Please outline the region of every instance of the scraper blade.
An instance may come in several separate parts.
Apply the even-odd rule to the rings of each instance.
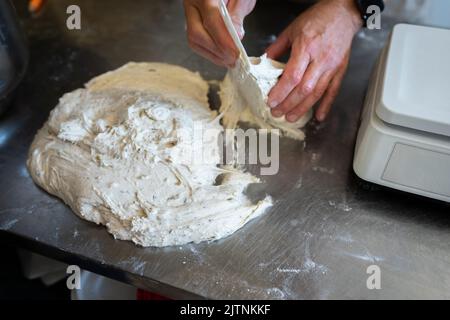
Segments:
[[[242,61],[243,65],[247,72],[250,68],[250,61],[245,49],[235,29],[225,3],[221,0],[220,3],[220,12],[227,29],[234,43],[238,49],[240,53],[240,58]]]

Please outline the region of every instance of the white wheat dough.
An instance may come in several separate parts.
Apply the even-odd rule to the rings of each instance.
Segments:
[[[117,70],[104,74],[90,81],[85,88],[76,90],[63,96],[46,123],[36,136],[30,150],[28,164],[29,170],[35,182],[48,192],[62,199],[76,214],[85,219],[106,226],[116,239],[130,240],[142,246],[167,246],[218,239],[229,235],[260,214],[272,204],[269,196],[254,205],[242,192],[250,184],[258,181],[254,176],[240,171],[218,167],[214,161],[209,164],[195,164],[184,161],[186,156],[193,153],[197,143],[182,133],[193,129],[195,120],[207,128],[222,130],[214,112],[210,111],[207,101],[208,84],[198,75],[178,66],[155,63],[130,63]],[[213,160],[218,154],[218,144],[214,142],[208,146]],[[225,176],[221,185],[214,185],[219,174]]]
[[[252,64],[247,72],[243,65],[242,60],[238,60],[235,68],[230,69],[221,85],[221,90],[220,95],[222,102],[220,112],[223,113],[223,123],[226,128],[236,128],[239,121],[248,122],[266,129],[280,129],[284,135],[297,140],[304,140],[305,136],[302,129],[312,116],[311,110],[304,116],[294,123],[287,122],[284,116],[279,118],[273,117],[270,109],[267,105],[268,95],[271,89],[277,82],[284,69],[284,64],[278,62],[270,59],[265,55],[259,58],[250,57]]]

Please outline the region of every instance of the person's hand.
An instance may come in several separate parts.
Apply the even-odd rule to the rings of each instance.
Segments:
[[[184,0],[184,4],[187,26],[188,41],[191,48],[196,52],[219,66],[233,67],[239,55],[239,51],[235,46],[232,39],[227,30],[220,13],[219,8],[219,0]],[[241,39],[244,35],[243,20],[253,9],[257,0],[224,0],[236,30]]]
[[[322,98],[321,102],[316,111],[316,117],[320,122],[325,119],[338,92],[347,67],[353,38],[355,34],[362,26],[362,20],[353,0],[322,0],[299,16],[278,38],[267,50],[268,57],[275,59],[291,48],[291,55],[284,72],[276,86],[270,92],[268,102],[272,110],[272,115],[276,117],[286,116],[287,121],[295,122],[306,113]]]

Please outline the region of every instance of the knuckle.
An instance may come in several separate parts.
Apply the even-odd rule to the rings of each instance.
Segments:
[[[211,8],[218,8],[219,6],[219,1],[221,0],[204,0],[207,6]]]
[[[308,28],[306,28],[302,30],[300,34],[301,43],[304,45],[308,45],[316,41],[317,37],[316,35],[311,32],[308,31]]]
[[[189,45],[195,44],[197,41],[197,37],[198,37],[194,32],[190,31],[189,33],[188,31],[187,38]]]
[[[311,84],[306,84],[301,87],[300,92],[302,95],[306,96],[312,93],[314,89]]]
[[[204,15],[205,19],[212,17],[214,12],[218,12],[217,11],[219,7],[218,2],[217,0],[204,0],[202,6],[202,11],[203,11],[202,15]]]
[[[325,91],[323,88],[317,88],[312,92],[313,96],[316,100],[320,99],[323,95]]]
[[[336,99],[338,95],[338,90],[331,90],[329,93],[329,99],[332,101]]]
[[[320,52],[319,47],[320,49],[320,41],[318,37],[305,36],[305,39],[303,40],[306,47],[307,52],[314,56],[315,56]]]
[[[187,36],[189,45],[192,46],[197,44],[201,44],[203,41],[202,37],[200,33],[194,30],[190,30],[192,31],[189,31]]]
[[[287,77],[290,84],[295,86],[296,85],[301,81],[303,75],[301,71],[302,70],[296,69],[289,73],[288,73]]]
[[[302,43],[307,46],[311,45],[314,41],[315,38],[312,36],[306,33],[302,33]]]
[[[205,9],[209,9],[212,8],[217,7],[217,2],[219,1],[215,0],[203,0],[202,4]]]

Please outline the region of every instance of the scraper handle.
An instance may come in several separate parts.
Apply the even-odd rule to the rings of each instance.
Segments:
[[[240,58],[241,58],[243,62],[248,71],[250,67],[250,61],[247,54],[245,49],[235,29],[230,16],[228,12],[228,10],[223,0],[220,0],[220,11],[221,15],[229,33],[240,53]]]

